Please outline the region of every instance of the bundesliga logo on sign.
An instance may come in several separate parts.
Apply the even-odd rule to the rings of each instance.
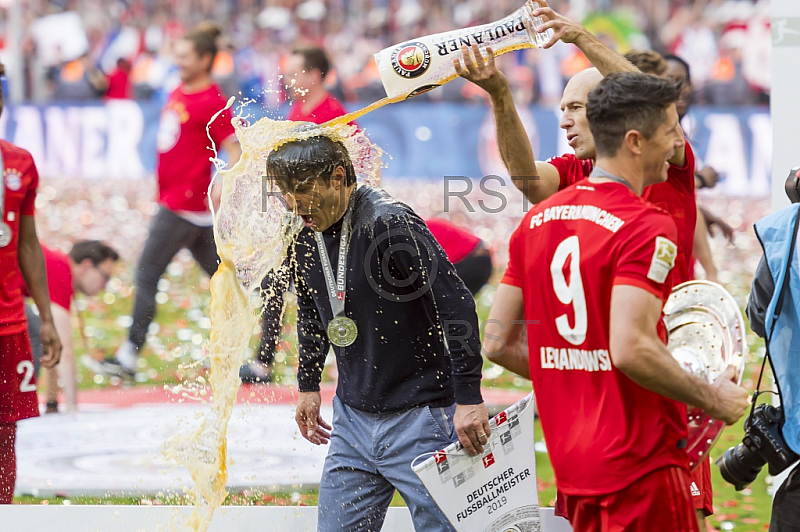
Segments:
[[[413,42],[397,47],[391,55],[391,63],[394,70],[397,74],[405,78],[415,78],[425,73],[430,66],[431,56],[429,49],[422,42]]]

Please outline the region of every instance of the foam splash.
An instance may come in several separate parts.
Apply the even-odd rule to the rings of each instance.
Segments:
[[[250,295],[266,275],[283,264],[290,244],[303,226],[299,218],[285,209],[280,197],[264,177],[267,157],[271,151],[288,142],[318,136],[327,136],[344,144],[354,165],[359,183],[377,183],[383,152],[369,140],[363,131],[340,120],[323,125],[262,119],[252,125],[241,114],[232,119],[243,155],[235,166],[226,170],[216,155],[212,159],[219,171],[214,180],[222,178],[222,195],[218,212],[214,212],[214,233],[221,264],[211,280],[211,330],[208,351],[210,366],[209,382],[213,392],[209,410],[194,428],[171,436],[162,446],[163,454],[189,470],[195,485],[187,491],[196,504],[185,523],[171,523],[170,530],[206,532],[215,511],[226,499],[227,464],[226,441],[227,428],[241,383],[238,373],[248,354],[248,345],[257,322],[258,310],[253,306]],[[174,391],[186,398],[188,390],[177,386]],[[226,108],[233,104],[232,98]]]

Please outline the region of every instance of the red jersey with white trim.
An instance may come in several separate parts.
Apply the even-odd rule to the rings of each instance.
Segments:
[[[207,190],[212,176],[212,166],[208,158],[214,156],[206,128],[213,115],[225,108],[226,102],[216,84],[199,92],[185,93],[182,86],[173,91],[161,114],[157,138],[157,170],[159,189],[159,203],[173,211],[184,211],[203,212],[208,210]],[[217,117],[209,128],[209,133],[218,149],[227,138],[234,134],[230,110],[226,110]]]
[[[685,163],[683,167],[670,165],[666,182],[652,185],[644,189],[642,197],[654,205],[668,212],[676,224],[678,231],[678,244],[679,252],[673,276],[674,286],[694,279],[693,270],[693,248],[695,229],[697,218],[697,210],[695,192],[695,157],[692,149],[687,141],[685,148]]]
[[[16,334],[26,330],[26,323],[23,297],[18,278],[21,274],[19,269],[18,256],[19,225],[21,216],[33,216],[36,193],[39,181],[38,172],[32,157],[29,152],[4,140],[0,140],[4,166],[4,173],[1,185],[4,189],[4,208],[2,221],[10,227],[13,238],[8,245],[0,248],[0,336]]]
[[[697,213],[696,212],[695,186],[695,154],[687,141],[685,147],[686,160],[684,166],[680,167],[670,164],[666,182],[650,185],[644,189],[642,197],[648,201],[668,212],[675,222],[678,230],[678,241],[679,255],[673,276],[675,285],[694,279],[693,270],[693,244]],[[565,154],[559,157],[551,157],[547,162],[551,164],[559,171],[559,191],[589,176],[593,168],[593,160],[580,160],[573,154]]]
[[[307,113],[303,111],[304,102],[299,99],[295,100],[288,113],[286,119],[290,121],[296,121],[311,122],[317,124],[321,124],[333,119],[347,114],[347,112],[342,104],[334,97],[329,93],[314,109]]]
[[[593,183],[585,179],[541,202],[526,214],[510,241],[508,268],[501,282],[522,288],[533,387],[559,490],[568,495],[600,495],[620,490],[647,473],[665,466],[688,467],[684,446],[687,435],[686,406],[643,388],[615,368],[609,352],[610,307],[613,286],[628,285],[644,289],[665,302],[672,287],[670,275],[677,253],[677,230],[669,215],[640,198],[621,183]],[[659,324],[659,334],[665,339],[663,325]]]

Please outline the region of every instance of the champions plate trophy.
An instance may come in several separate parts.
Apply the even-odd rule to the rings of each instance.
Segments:
[[[535,29],[545,23],[542,17],[534,17],[532,12],[540,6],[529,0],[526,4],[502,20],[479,26],[421,37],[383,49],[374,56],[388,98],[395,100],[410,98],[444,84],[457,77],[453,60],[461,57],[460,46],[477,44],[482,53],[486,54],[486,47],[492,47],[495,56],[523,48],[541,47],[553,37],[552,29],[538,34]]]
[[[741,383],[747,351],[744,322],[740,309],[731,294],[718,284],[706,281],[691,281],[679,285],[674,288],[664,308],[666,326],[669,332],[668,349],[684,369],[711,383],[730,365],[735,367],[737,384]],[[711,418],[702,409],[690,407],[688,414],[688,440],[687,451],[691,470],[703,462],[724,428],[725,423]]]

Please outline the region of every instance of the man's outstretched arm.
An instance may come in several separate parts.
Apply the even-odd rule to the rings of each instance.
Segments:
[[[472,49],[462,46],[462,59],[454,59],[454,67],[459,75],[484,89],[490,97],[496,129],[497,142],[501,157],[515,186],[533,203],[537,203],[557,192],[560,184],[558,170],[547,162],[536,161],[527,133],[517,112],[510,88],[504,75],[496,66],[492,47],[487,47],[486,57],[481,53],[477,45],[473,44]]]

